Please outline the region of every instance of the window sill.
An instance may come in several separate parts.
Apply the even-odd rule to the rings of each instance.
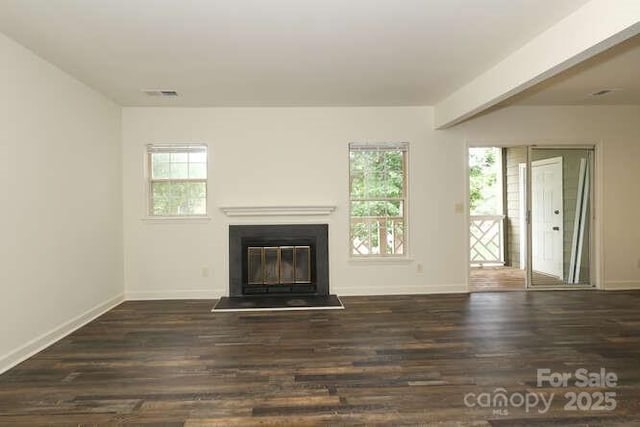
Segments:
[[[148,216],[141,219],[144,223],[155,224],[178,223],[182,224],[191,223],[207,223],[211,221],[211,217],[207,216],[158,216],[156,217]]]
[[[348,262],[355,265],[360,264],[392,264],[403,265],[412,263],[416,260],[413,258],[406,256],[400,257],[350,257]]]

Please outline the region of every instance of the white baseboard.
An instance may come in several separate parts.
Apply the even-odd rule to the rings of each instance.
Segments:
[[[150,300],[195,299],[217,299],[224,295],[221,291],[217,290],[154,290],[150,291],[125,291],[126,300]]]
[[[605,283],[604,290],[640,290],[640,282],[636,281],[610,281]]]
[[[22,346],[1,357],[0,358],[0,374],[6,371],[37,353],[48,347],[116,306],[125,300],[123,293],[102,303],[100,303],[81,314],[61,324],[49,331],[33,339]]]
[[[416,285],[385,287],[355,286],[341,286],[335,285],[331,287],[331,293],[341,296],[364,296],[387,295],[401,295],[424,294],[438,294],[461,293],[468,293],[467,284],[449,284],[447,285]]]

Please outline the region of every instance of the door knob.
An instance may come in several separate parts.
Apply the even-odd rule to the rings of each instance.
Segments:
[[[555,231],[559,231],[561,229],[557,226],[555,226],[551,228]]]
[[[558,215],[560,212],[559,210],[554,210],[554,214]]]

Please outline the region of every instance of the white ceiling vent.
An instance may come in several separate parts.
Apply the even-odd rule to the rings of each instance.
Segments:
[[[149,96],[156,97],[175,97],[179,96],[178,92],[174,90],[164,90],[152,89],[150,90],[143,90],[143,94],[144,93]]]

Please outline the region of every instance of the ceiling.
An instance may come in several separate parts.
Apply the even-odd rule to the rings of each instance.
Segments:
[[[174,105],[179,106],[300,106],[433,105],[495,64],[583,4],[587,0],[552,0],[553,7],[542,7],[539,0],[118,0],[0,0],[0,31],[124,106]],[[177,90],[181,96],[175,98],[149,97],[141,92],[146,89]],[[556,99],[556,92],[569,90],[562,88],[536,94],[526,102],[533,103]]]
[[[640,36],[636,36],[615,46],[606,51],[587,60],[570,69],[551,78],[525,91],[508,101],[507,104],[532,105],[640,105]],[[600,96],[593,96],[592,94],[604,90],[612,91]]]

